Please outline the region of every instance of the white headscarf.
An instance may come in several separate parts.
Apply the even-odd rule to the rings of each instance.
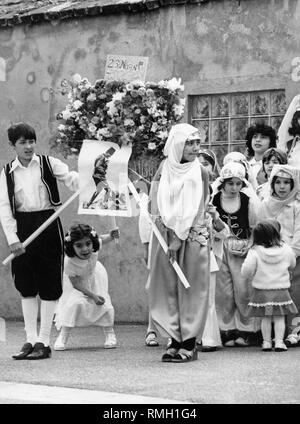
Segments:
[[[285,152],[287,151],[287,141],[291,140],[294,137],[290,134],[289,134],[288,130],[291,126],[292,119],[294,114],[297,110],[300,110],[300,94],[294,97],[289,106],[278,130],[278,140],[277,147]]]
[[[193,137],[199,138],[199,134],[198,129],[188,124],[177,124],[172,127],[170,132],[164,149],[164,153],[167,157],[163,165],[160,182],[158,187],[157,200],[159,212],[163,222],[167,227],[173,230],[180,239],[185,240],[188,236],[189,232],[198,213],[201,200],[203,194],[202,189],[202,182],[201,165],[197,158],[192,162],[181,163],[185,142]]]
[[[275,176],[287,178],[291,178],[294,182],[294,186],[288,196],[284,199],[274,196],[272,192],[271,192],[269,197],[264,200],[261,205],[261,210],[259,216],[261,219],[276,218],[284,206],[292,202],[292,201],[300,196],[299,189],[299,182],[300,174],[299,170],[293,167],[286,165],[276,164],[273,168],[269,179],[270,183],[270,190],[272,190],[271,185],[272,181]]]

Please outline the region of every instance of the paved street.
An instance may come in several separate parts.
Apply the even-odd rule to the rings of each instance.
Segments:
[[[16,361],[10,358],[23,343],[24,331],[22,322],[6,322],[6,342],[0,342],[0,403],[139,403],[184,402],[202,404],[300,404],[300,348],[291,349],[287,352],[278,353],[272,352],[262,352],[258,347],[244,348],[227,348],[211,353],[199,353],[197,362],[177,364],[160,362],[166,340],[161,339],[161,346],[152,348],[144,346],[145,325],[117,325],[116,329],[119,345],[118,349],[108,350],[103,348],[104,338],[101,330],[95,327],[84,329],[75,329],[70,338],[70,350],[63,352],[54,352],[51,359],[36,361]],[[57,332],[53,328],[52,341],[54,342]],[[81,389],[81,391],[61,388]],[[31,385],[40,385],[40,390],[35,390],[39,387]]]

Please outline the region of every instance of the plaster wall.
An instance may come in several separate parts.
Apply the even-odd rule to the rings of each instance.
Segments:
[[[91,82],[104,77],[106,54],[138,55],[150,57],[146,80],[156,81],[174,76],[181,77],[186,89],[185,94],[203,94],[281,88],[285,88],[288,101],[300,91],[298,68],[300,61],[300,32],[300,0],[262,0],[227,1],[212,1],[203,5],[189,5],[161,8],[153,12],[93,17],[62,21],[46,22],[30,26],[23,25],[0,29],[0,57],[4,59],[0,85],[1,94],[0,111],[0,167],[13,158],[13,152],[7,142],[6,130],[12,122],[25,121],[34,126],[37,132],[39,152],[55,155],[63,159],[58,152],[51,148],[51,139],[58,124],[55,114],[64,107],[65,99],[60,93],[60,81],[77,73],[86,76]],[[144,287],[147,277],[147,272],[142,259],[143,254],[137,227],[137,218],[124,218],[117,220],[121,231],[120,252],[112,244],[100,251],[100,257],[109,274],[111,295],[116,311],[116,322],[143,322],[147,320],[147,301]],[[21,316],[19,295],[14,288],[9,268],[0,265],[0,317],[15,318]],[[74,202],[62,216],[64,228],[78,218],[94,225],[101,234],[110,228],[110,219],[76,215],[77,202]],[[0,229],[0,255],[2,260],[9,253],[2,229]],[[67,160],[71,169],[77,169],[76,157]],[[61,192],[63,201],[71,194],[62,186]]]

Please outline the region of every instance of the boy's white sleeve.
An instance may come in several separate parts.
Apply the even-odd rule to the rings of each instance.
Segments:
[[[243,277],[252,279],[256,272],[257,265],[257,261],[256,254],[253,250],[254,249],[250,249],[243,263],[241,270],[241,274]]]
[[[50,156],[49,159],[52,167],[53,173],[57,180],[64,183],[64,185],[72,191],[77,191],[79,188],[79,176],[78,172],[74,171],[69,171],[69,166],[57,158]]]
[[[17,224],[12,212],[9,200],[7,186],[6,177],[3,169],[0,175],[0,218],[2,227],[8,243],[10,245],[14,243],[20,242],[20,241],[17,235]]]

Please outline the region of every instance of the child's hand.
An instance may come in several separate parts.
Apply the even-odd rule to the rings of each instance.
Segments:
[[[101,296],[97,295],[95,295],[94,294],[93,299],[97,306],[98,305],[103,305],[105,303],[105,299]]]
[[[112,239],[119,239],[120,237],[120,233],[119,228],[116,228],[112,230],[111,229],[110,233],[109,233]]]
[[[219,215],[219,213],[217,211],[215,206],[210,203],[211,204],[208,204],[207,208],[207,212],[209,213],[213,220],[214,220],[218,219]]]
[[[24,248],[22,243],[21,242],[17,242],[10,245],[9,246],[12,253],[13,253],[15,257],[19,256],[25,253],[25,248]]]

